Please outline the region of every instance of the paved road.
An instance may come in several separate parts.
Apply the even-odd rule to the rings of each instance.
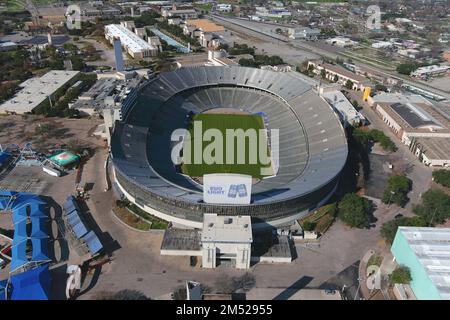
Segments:
[[[412,191],[408,194],[410,200],[404,208],[399,208],[397,212],[407,215],[411,215],[413,206],[420,202],[422,193],[430,188],[431,184],[432,172],[433,170],[421,163],[415,155],[413,155],[407,146],[401,143],[401,140],[392,132],[375,112],[367,103],[362,101],[360,92],[350,92],[351,100],[356,99],[363,108],[361,112],[364,116],[368,118],[371,123],[370,127],[381,130],[394,141],[398,149],[394,154],[398,159],[399,163],[406,169],[407,176],[413,181]]]

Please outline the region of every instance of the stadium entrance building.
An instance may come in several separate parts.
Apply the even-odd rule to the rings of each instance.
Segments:
[[[251,224],[251,220],[249,216],[239,216],[235,217],[225,216],[217,216],[217,214],[205,214],[201,238],[202,250],[202,267],[207,268],[215,268],[217,264],[225,261],[229,261],[239,269],[247,269],[250,267],[251,253],[251,244],[253,240]]]
[[[252,229],[251,216],[222,216],[215,214],[205,214],[203,224],[202,230],[194,229],[182,229],[170,228],[165,231],[160,251],[161,255],[182,256],[191,256],[191,263],[194,259],[196,266],[198,258],[203,268],[215,268],[219,266],[231,266],[240,269],[248,269],[252,263],[288,263],[292,262],[292,258],[291,245],[287,236],[274,234],[271,230],[264,232],[254,232]]]

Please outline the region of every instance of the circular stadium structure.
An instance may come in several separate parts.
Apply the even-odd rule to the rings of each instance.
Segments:
[[[128,199],[150,213],[168,221],[186,226],[202,228],[203,214],[214,213],[221,215],[251,215],[254,226],[260,225],[285,226],[300,218],[327,200],[335,190],[347,156],[347,144],[344,131],[337,115],[312,87],[299,76],[280,72],[234,66],[219,67],[209,66],[195,66],[161,74],[140,88],[135,103],[127,110],[123,110],[123,121],[116,123],[111,141],[111,156],[114,167],[115,183]],[[249,113],[263,113],[267,121],[267,129],[279,129],[279,167],[276,176],[260,180],[252,186],[250,204],[211,204],[203,202],[203,186],[191,178],[177,171],[171,159],[172,146],[171,135],[175,129],[185,128],[187,114],[200,113],[216,108],[235,109]]]

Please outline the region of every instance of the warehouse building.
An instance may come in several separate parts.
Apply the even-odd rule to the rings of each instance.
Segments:
[[[430,78],[435,77],[445,76],[450,74],[450,66],[442,65],[430,65],[432,66],[428,66],[419,68],[413,72],[412,72],[411,76],[417,78],[421,79],[426,80]]]
[[[320,36],[320,30],[318,29],[312,29],[308,27],[302,27],[300,28],[289,28],[288,30],[288,34],[289,38],[294,39],[302,39],[312,41],[317,41],[319,36]]]
[[[405,95],[397,93],[383,93],[369,98],[368,102],[387,125],[405,145],[409,146],[412,153],[416,155],[424,164],[431,166],[439,166],[446,167],[450,166],[450,122],[448,115],[435,108],[433,104],[419,95]]]
[[[19,86],[21,89],[14,97],[0,105],[0,113],[11,113],[22,114],[31,112],[39,106],[45,103],[54,103],[53,98],[56,93],[60,92],[69,87],[76,81],[79,71],[52,70],[41,77],[37,77],[26,80]]]
[[[392,245],[391,250],[395,260],[398,264],[409,268],[412,280],[409,285],[417,300],[450,300],[450,259],[450,228],[412,227],[399,227]]]
[[[132,58],[137,59],[141,59],[155,56],[158,52],[158,48],[156,46],[152,45],[141,38],[135,33],[122,24],[119,25],[115,24],[105,25],[105,37],[113,46],[114,39],[119,38],[124,49]]]
[[[369,80],[363,76],[358,75],[342,67],[335,65],[324,63],[318,60],[312,60],[308,62],[308,69],[313,65],[313,72],[318,75],[322,75],[322,70],[325,70],[325,78],[332,82],[336,82],[342,85],[346,85],[347,81],[351,81],[353,84],[352,90],[364,90],[364,88],[370,84]]]
[[[325,87],[321,86],[319,90],[320,95],[328,102],[339,116],[340,119],[344,126],[358,126],[364,123],[366,119],[360,112],[358,112],[352,104],[339,89],[334,86]]]

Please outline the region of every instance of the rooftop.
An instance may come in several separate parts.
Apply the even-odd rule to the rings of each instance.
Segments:
[[[344,95],[341,91],[337,91],[325,92],[322,94],[329,104],[339,111],[344,118],[344,120],[350,123],[353,121],[360,121],[364,119],[364,118],[355,108],[350,102]]]
[[[423,151],[425,155],[428,159],[439,160],[446,160],[450,159],[450,138],[444,138],[434,137],[430,138],[426,137],[416,137],[415,140],[416,143],[422,145],[424,150]]]
[[[202,236],[202,242],[227,242],[242,243],[240,242],[251,243],[253,240],[252,233],[251,220],[250,216],[219,216],[216,214],[205,214],[204,216]]]
[[[402,234],[410,249],[424,269],[428,277],[437,289],[440,296],[444,299],[450,299],[450,228],[415,227],[399,227],[397,232]],[[414,279],[414,270],[412,270],[413,274],[413,282],[421,279]]]
[[[353,80],[359,82],[363,82],[368,81],[365,77],[358,75],[347,70],[346,69],[336,65],[333,65],[325,63],[323,64],[321,64],[321,66],[328,70],[338,74],[345,77]]]
[[[161,250],[181,250],[198,251],[201,249],[200,240],[200,234],[198,230],[178,229],[170,228],[165,231],[163,239],[161,246]]]
[[[390,105],[391,109],[399,115],[410,127],[415,128],[434,127],[432,128],[442,129],[443,127],[431,116],[422,108],[421,108],[420,104],[413,104],[409,103],[405,104],[399,103],[395,103]]]
[[[287,236],[274,235],[265,233],[255,234],[254,240],[252,244],[252,256],[262,257],[285,258],[290,258],[292,257],[289,240]]]
[[[134,78],[126,81],[124,80],[113,78],[101,78],[86,92],[82,94],[79,98],[71,107],[77,109],[92,109],[99,110],[104,108],[108,103],[107,98],[112,97],[115,103],[123,101],[127,96],[130,91],[138,86],[141,80],[140,78]]]
[[[122,44],[130,50],[134,52],[140,52],[148,50],[156,50],[155,46],[150,44],[128,29],[125,26],[116,24],[112,24],[105,26],[105,33],[111,37],[119,37]]]
[[[200,29],[204,32],[218,32],[223,31],[225,30],[223,26],[218,25],[206,19],[194,19],[192,20],[187,20],[186,23],[188,25],[192,25]]]
[[[30,112],[65,84],[79,74],[79,71],[72,71],[52,70],[41,77],[37,77],[26,80],[19,86],[22,88],[14,97],[0,105],[0,112],[10,112],[23,113]]]
[[[416,75],[416,76],[425,74],[430,73],[437,72],[450,71],[450,66],[442,65],[430,65],[432,66],[421,67],[414,71],[412,75]]]
[[[390,105],[398,103],[408,105],[416,105],[420,106],[420,108],[425,110],[425,112],[438,121],[439,125],[441,125],[445,128],[450,128],[449,119],[450,121],[450,113],[448,105],[444,102],[432,103],[420,95],[416,94],[392,93],[380,93],[371,98],[375,103]]]

